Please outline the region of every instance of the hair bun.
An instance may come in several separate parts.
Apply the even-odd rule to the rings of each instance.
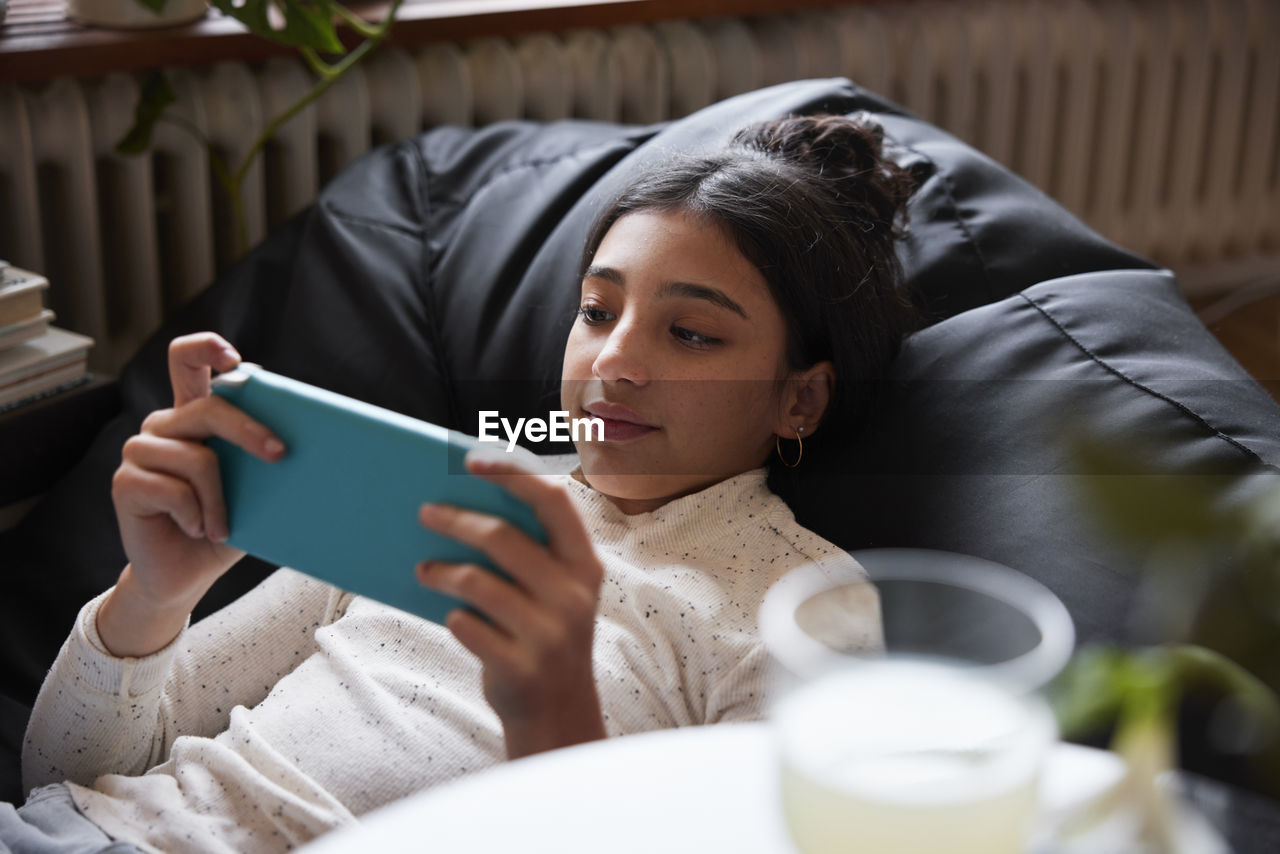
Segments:
[[[830,187],[834,202],[854,215],[855,220],[865,231],[885,229],[895,238],[902,236],[907,222],[906,203],[918,186],[916,178],[886,155],[883,128],[864,114],[850,116],[828,115],[792,117],[749,125],[736,134],[731,144],[760,152],[809,172],[813,179]]]

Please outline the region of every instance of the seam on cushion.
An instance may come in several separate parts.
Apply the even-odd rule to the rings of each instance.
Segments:
[[[937,173],[941,178],[949,201],[955,213],[957,223],[978,260],[987,291],[987,299],[988,303],[996,299],[988,265],[977,241],[968,225],[966,218],[957,204],[951,177],[946,171],[939,169]],[[937,168],[937,164],[930,160]]]
[[[420,266],[419,275],[422,283],[421,294],[427,316],[425,320],[431,352],[438,361],[448,408],[450,424],[460,424],[460,409],[440,325],[441,314],[435,287],[435,269],[428,246],[428,237],[425,233],[431,205],[430,185],[431,181],[431,172],[419,147],[406,144],[412,154],[418,173],[420,192],[414,194],[422,229],[420,248]]]
[[[1058,330],[1060,334],[1098,365],[1126,383],[1170,405],[1194,421],[1215,437],[1224,441],[1253,461],[1269,469],[1276,470],[1275,466],[1267,463],[1255,452],[1235,439],[1214,428],[1205,418],[1194,411],[1188,406],[1133,379],[1097,355],[1076,338],[1055,318],[1042,306],[1023,292],[1017,295],[1030,305]]]
[[[493,172],[485,182],[486,184],[512,173],[528,169],[534,169],[557,164],[569,157],[576,157],[585,152],[602,147],[607,143],[598,143],[584,148],[579,148],[548,157],[535,158],[519,162],[509,162]],[[608,145],[616,144],[617,140],[608,140]]]
[[[407,228],[398,224],[375,218],[347,212],[341,209],[333,199],[327,197],[323,190],[315,200],[325,211],[335,217],[351,223],[382,228],[413,237],[421,237],[426,220],[420,201],[416,196],[411,198],[419,223],[424,224],[417,228]],[[402,141],[389,147],[389,154],[394,160],[402,149],[407,149],[418,163],[419,172],[425,172],[420,151],[406,141]]]
[[[409,237],[420,238],[422,234],[422,229],[407,228],[400,225],[375,218],[348,213],[334,206],[333,201],[323,199],[320,203],[326,212],[335,218],[349,223],[377,228],[395,232]]]
[[[507,176],[520,171],[556,165],[571,157],[579,157],[586,153],[613,146],[622,142],[631,141],[628,154],[635,151],[645,142],[657,135],[656,132],[646,139],[638,142],[626,135],[567,151],[554,156],[530,159],[514,163],[508,162],[488,175],[462,199],[451,196],[441,200],[442,204],[456,204],[464,207],[475,195],[491,186],[495,182]]]
[[[957,202],[952,179],[948,172],[940,168],[936,160],[913,145],[907,144],[884,130],[885,138],[892,141],[894,145],[923,159],[933,168],[933,175],[937,176],[941,182],[946,198],[954,213],[956,223],[977,259],[986,287],[988,304],[996,299],[995,293],[986,259]],[[874,114],[868,113],[874,121]],[[906,114],[895,114],[901,117]]]
[[[427,170],[425,160],[418,146],[409,144],[408,141],[401,141],[396,148],[407,152],[424,186],[426,182]],[[427,221],[427,206],[419,193],[410,193],[409,197],[413,206],[421,231],[425,230]]]

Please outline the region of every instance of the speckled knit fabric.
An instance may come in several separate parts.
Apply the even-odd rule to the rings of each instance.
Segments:
[[[501,723],[482,697],[480,663],[442,627],[283,569],[236,603],[187,629],[171,646],[145,659],[117,659],[104,652],[94,626],[99,599],[87,604],[40,692],[25,745],[24,774],[28,787],[68,779],[78,808],[112,836],[160,852],[270,852],[290,849],[392,800],[504,760]],[[756,630],[757,610],[770,583],[795,566],[814,561],[839,578],[862,572],[848,554],[797,524],[784,502],[768,490],[763,467],[668,503],[654,512],[629,516],[572,476],[563,476],[605,566],[594,644],[595,674],[610,736],[685,725],[757,719],[763,716],[766,656]],[[878,644],[878,621],[871,615],[867,643]]]

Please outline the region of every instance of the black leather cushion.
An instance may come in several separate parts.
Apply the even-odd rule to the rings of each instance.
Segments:
[[[29,713],[27,707],[0,693],[0,801],[12,803],[21,803],[25,797],[22,787],[20,770],[21,744]]]
[[[0,539],[7,566],[0,632],[5,650],[0,690],[29,703],[80,604],[112,583],[123,561],[108,494],[121,445],[149,411],[169,404],[164,353],[169,339],[188,330],[215,329],[231,339],[246,357],[303,380],[442,424],[473,431],[480,408],[526,417],[546,412],[554,397],[563,345],[576,299],[575,276],[587,228],[602,206],[631,176],[675,152],[718,147],[742,123],[794,113],[866,111],[881,120],[925,182],[912,207],[913,235],[903,248],[904,264],[931,316],[944,316],[1017,291],[1049,275],[1146,264],[1102,240],[1037,191],[965,145],[843,79],[786,84],[731,99],[670,125],[638,128],[574,121],[546,125],[506,123],[477,130],[443,128],[368,154],[326,188],[318,201],[211,286],[145,346],[122,375],[124,410],[101,434],[87,458],[61,482],[19,528]],[[196,615],[221,605],[256,582],[267,569],[249,560],[216,587]]]
[[[1113,547],[1082,487],[1083,473],[1067,442],[1081,429],[1134,449],[1126,467],[1097,476],[1120,475],[1168,465],[1213,481],[1225,505],[1263,489],[1280,489],[1280,409],[1191,313],[1168,271],[1127,270],[1084,274],[1050,280],[933,325],[910,338],[899,357],[878,412],[861,435],[848,438],[801,479],[779,486],[802,522],[848,548],[897,545],[936,548],[974,554],[1014,566],[1051,587],[1069,606],[1082,641],[1116,639],[1126,634],[1139,555]]]
[[[29,704],[79,605],[112,583],[124,561],[108,495],[121,444],[149,410],[169,404],[164,348],[177,333],[213,328],[233,341],[245,357],[303,380],[452,427],[474,432],[478,410],[500,408],[508,416],[544,415],[555,394],[563,345],[576,301],[576,272],[589,223],[624,182],[674,152],[718,147],[745,122],[795,113],[866,111],[882,122],[901,159],[925,181],[911,207],[912,235],[902,248],[904,266],[932,325],[908,345],[878,419],[814,469],[826,472],[802,488],[777,483],[802,520],[841,545],[908,544],[954,548],[1002,560],[1045,580],[1067,601],[1085,637],[1119,636],[1129,584],[1122,562],[1086,524],[1058,472],[1064,461],[1049,439],[1052,414],[1091,399],[1107,400],[1108,428],[1143,437],[1163,454],[1231,469],[1233,478],[1276,465],[1277,410],[1194,321],[1173,285],[1147,262],[1101,239],[1050,199],[970,147],[845,80],[816,80],[779,86],[735,98],[668,125],[637,128],[586,122],[505,123],[478,130],[443,128],[368,154],[325,189],[318,201],[211,286],[147,344],[122,375],[123,412],[100,433],[93,449],[19,528],[0,538],[5,565],[0,601],[1,691]],[[197,617],[255,584],[268,568],[248,560],[215,587]],[[1182,379],[1204,369],[1230,381],[1198,391]],[[1106,270],[1138,271],[1092,277],[1079,275]]]

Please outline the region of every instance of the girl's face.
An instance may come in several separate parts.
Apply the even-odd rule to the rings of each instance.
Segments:
[[[602,417],[605,424],[604,439],[576,443],[586,481],[628,513],[642,512],[762,464],[775,447],[775,433],[791,440],[800,424],[810,436],[825,405],[833,376],[828,362],[799,373],[788,371],[785,360],[786,325],[761,273],[740,253],[722,228],[680,211],[639,211],[621,217],[606,233],[581,284],[580,310],[566,345],[561,386],[562,407],[573,418]]]

